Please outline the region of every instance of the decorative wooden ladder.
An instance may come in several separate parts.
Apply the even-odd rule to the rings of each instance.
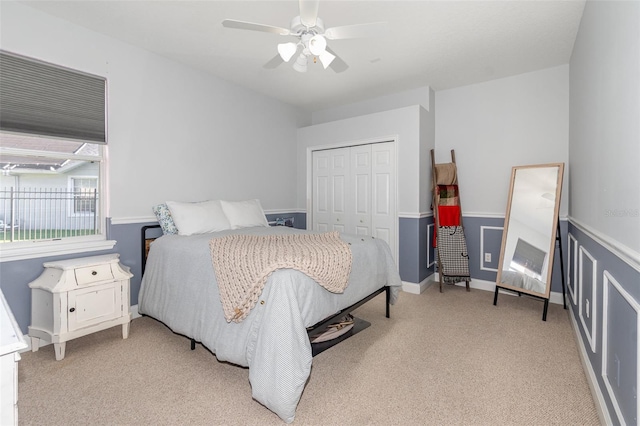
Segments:
[[[431,152],[432,178],[432,205],[434,217],[434,247],[437,247],[437,259],[439,278],[440,292],[443,292],[443,277],[447,275],[448,281],[452,283],[466,281],[466,291],[470,291],[470,279],[467,248],[462,221],[462,211],[458,189],[457,170],[454,149],[451,150],[451,163],[436,164],[434,151],[432,148]],[[449,212],[455,212],[443,218],[440,207],[455,207]],[[442,238],[448,240],[446,247],[447,253],[443,254],[445,244],[435,243]]]

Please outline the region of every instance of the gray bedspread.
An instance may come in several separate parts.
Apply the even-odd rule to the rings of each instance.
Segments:
[[[160,320],[175,332],[182,334],[201,342],[215,354],[218,360],[248,367],[253,397],[288,423],[294,420],[296,408],[311,370],[312,352],[306,328],[351,305],[385,285],[392,286],[391,303],[395,303],[401,282],[388,246],[384,241],[370,237],[342,234],[341,238],[351,246],[353,261],[348,287],[342,294],[331,293],[299,271],[288,269],[278,270],[271,275],[258,302],[246,319],[239,323],[226,321],[220,300],[208,244],[212,237],[234,233],[259,234],[310,232],[284,227],[260,227],[189,236],[168,235],[160,237],[152,243],[139,296],[139,312]]]

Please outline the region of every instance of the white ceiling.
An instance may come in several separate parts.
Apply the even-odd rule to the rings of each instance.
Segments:
[[[320,0],[319,14],[327,27],[382,21],[388,22],[388,33],[371,39],[331,40],[328,45],[351,67],[343,73],[323,69],[319,61],[303,74],[291,69],[291,62],[270,70],[261,67],[277,53],[277,43],[296,40],[289,36],[224,28],[220,22],[227,18],[289,28],[290,19],[299,14],[297,0],[275,1],[192,1],[188,0],[154,1],[47,0],[43,1],[24,1],[29,5],[61,18],[207,72],[229,81],[291,104],[313,111],[429,85],[437,91],[565,64],[569,61],[584,6],[584,0],[511,1],[446,1],[420,0],[406,1],[346,0],[336,1]]]

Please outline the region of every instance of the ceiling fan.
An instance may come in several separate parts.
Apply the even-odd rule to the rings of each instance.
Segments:
[[[295,55],[296,57],[292,68],[299,72],[306,72],[310,57],[314,64],[319,59],[325,69],[329,67],[338,73],[346,70],[349,66],[327,46],[327,40],[334,40],[367,37],[378,35],[386,30],[386,23],[382,22],[350,25],[334,27],[325,29],[323,21],[318,16],[319,0],[299,0],[299,7],[300,15],[293,18],[289,29],[261,24],[228,19],[222,21],[223,27],[257,31],[296,37],[298,41],[278,44],[277,48],[278,54],[263,66],[268,69],[274,68],[285,62],[289,62]]]

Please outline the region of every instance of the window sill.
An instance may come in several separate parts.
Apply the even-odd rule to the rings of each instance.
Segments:
[[[0,262],[7,262],[11,261],[32,259],[45,257],[78,254],[94,251],[112,250],[116,243],[116,240],[106,240],[102,238],[83,238],[82,240],[62,241],[42,241],[18,243],[4,243],[0,244]]]

